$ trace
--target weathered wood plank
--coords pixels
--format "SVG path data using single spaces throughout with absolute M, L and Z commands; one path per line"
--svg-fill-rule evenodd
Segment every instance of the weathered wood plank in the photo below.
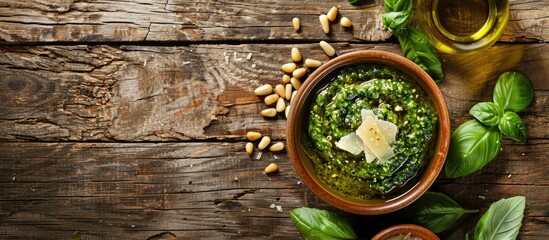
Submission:
M 0 238 L 17 239 L 32 239 L 37 238 L 66 239 L 77 234 L 84 239 L 144 239 L 163 232 L 169 232 L 180 238 L 201 239 L 263 238 L 272 239 L 286 238 L 295 239 L 300 235 L 293 226 L 287 211 L 297 207 L 307 206 L 335 210 L 318 199 L 301 184 L 286 153 L 273 154 L 265 153 L 260 160 L 249 159 L 244 152 L 243 142 L 225 143 L 196 142 L 190 143 L 57 143 L 2 142 L 0 148 Z M 533 140 L 529 145 L 508 144 L 497 159 L 480 172 L 465 178 L 451 181 L 441 178 L 433 188 L 451 196 L 466 207 L 486 210 L 489 204 L 504 197 L 523 195 L 527 197 L 527 211 L 519 239 L 537 239 L 549 236 L 548 227 L 549 182 L 545 176 L 549 164 L 544 157 L 538 157 L 549 151 L 549 140 Z M 386 226 L 403 220 L 398 217 L 365 217 L 346 215 L 365 238 Z M 477 220 L 473 217 L 443 239 L 462 239 L 467 228 Z M 269 162 L 278 162 L 281 170 L 277 174 L 267 175 L 261 172 Z M 270 208 L 271 204 L 280 205 L 283 212 Z M 523 155 L 524 151 L 531 153 Z
M 329 39 L 341 41 L 378 41 L 387 40 L 391 34 L 384 31 L 381 16 L 384 12 L 383 0 L 367 1 L 362 6 L 352 6 L 346 0 L 332 1 L 271 1 L 267 0 L 235 1 L 137 0 L 117 1 L 84 1 L 64 0 L 51 3 L 47 1 L 28 1 L 9 0 L 0 2 L 0 41 L 15 43 L 20 42 L 114 42 L 141 41 L 220 41 L 279 40 L 283 39 L 302 40 L 309 40 Z M 546 23 L 549 17 L 549 7 L 544 0 L 525 1 L 511 0 L 511 15 L 509 24 L 500 41 L 547 41 L 549 37 L 548 27 Z M 343 30 L 339 24 L 332 24 L 333 30 L 328 36 L 322 32 L 318 20 L 318 15 L 326 12 L 334 5 L 341 5 L 341 14 L 351 19 L 354 24 L 353 30 Z M 299 34 L 293 30 L 291 22 L 292 17 L 300 17 L 302 24 L 302 30 Z
M 285 137 L 285 117 L 274 119 L 264 119 L 257 113 L 266 107 L 262 100 L 254 95 L 252 90 L 263 83 L 276 84 L 281 83 L 280 65 L 289 61 L 290 48 L 295 46 L 302 50 L 303 56 L 324 61 L 328 60 L 317 44 L 274 45 L 262 44 L 244 45 L 195 45 L 187 47 L 167 47 L 123 46 L 119 48 L 104 46 L 8 46 L 0 47 L 0 111 L 0 140 L 76 141 L 112 141 L 161 141 L 203 139 L 242 139 L 246 131 L 256 129 L 280 139 Z M 528 138 L 547 139 L 549 134 L 545 129 L 549 119 L 549 82 L 545 80 L 549 73 L 549 44 L 504 44 L 497 45 L 478 55 L 468 56 L 440 55 L 444 63 L 445 78 L 439 85 L 447 100 L 454 128 L 472 117 L 466 113 L 477 102 L 491 100 L 491 93 L 499 75 L 507 70 L 517 70 L 525 73 L 534 83 L 536 97 L 532 105 L 521 113 L 528 129 Z M 398 46 L 390 44 L 341 44 L 334 44 L 340 54 L 361 49 L 376 49 L 399 53 Z

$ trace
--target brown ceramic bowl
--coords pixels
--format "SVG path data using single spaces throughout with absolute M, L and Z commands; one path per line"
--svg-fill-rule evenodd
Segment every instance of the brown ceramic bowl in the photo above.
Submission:
M 429 75 L 413 62 L 401 56 L 389 52 L 370 50 L 358 51 L 342 55 L 324 64 L 311 74 L 301 87 L 291 105 L 291 109 L 287 123 L 287 144 L 290 157 L 298 174 L 306 185 L 319 197 L 326 202 L 344 211 L 364 215 L 377 215 L 392 212 L 405 207 L 420 197 L 433 183 L 443 166 L 448 151 L 450 135 L 450 127 L 448 111 L 444 98 L 437 86 Z M 433 101 L 438 113 L 439 120 L 432 158 L 423 167 L 415 179 L 416 183 L 406 184 L 412 186 L 403 193 L 389 200 L 367 200 L 360 198 L 347 196 L 334 190 L 320 180 L 314 168 L 312 161 L 305 152 L 301 143 L 306 134 L 307 125 L 304 120 L 308 118 L 308 108 L 317 91 L 329 81 L 328 75 L 344 66 L 358 63 L 385 65 L 390 66 L 410 76 L 417 81 Z
M 373 237 L 372 240 L 385 240 L 397 236 L 401 234 L 406 235 L 410 232 L 410 235 L 425 240 L 440 240 L 436 234 L 425 228 L 417 225 L 411 224 L 399 224 L 401 225 L 396 225 L 385 229 L 380 232 Z

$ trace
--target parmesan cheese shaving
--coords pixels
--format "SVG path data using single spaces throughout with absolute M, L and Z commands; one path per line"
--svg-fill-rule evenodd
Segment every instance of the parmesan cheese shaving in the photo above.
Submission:
M 356 155 L 360 154 L 363 150 L 363 144 L 361 139 L 357 136 L 355 132 L 353 132 L 341 138 L 336 144 L 337 147 L 350 153 L 354 155 Z
M 355 132 L 362 140 L 364 145 L 364 149 L 368 149 L 377 157 L 379 161 L 383 163 L 385 162 L 395 155 L 387 140 L 383 134 L 381 129 L 377 123 L 377 119 L 371 116 L 365 116 L 362 123 Z
M 371 110 L 366 110 L 361 110 L 362 123 L 357 130 L 341 138 L 335 145 L 339 148 L 348 152 L 354 155 L 357 155 L 364 151 L 365 159 L 369 164 L 377 158 L 383 163 L 394 156 L 394 151 L 389 145 L 393 143 L 396 139 L 396 134 L 398 133 L 398 129 L 396 125 L 390 122 L 378 119 L 374 112 Z M 375 129 L 380 137 L 379 141 L 385 138 L 385 143 L 380 143 L 385 147 L 380 147 L 375 144 L 378 137 L 367 133 L 370 130 L 366 127 L 363 127 L 365 123 L 378 126 Z M 361 133 L 365 139 L 370 139 L 373 141 L 365 141 L 359 134 L 359 130 L 362 127 Z M 374 146 L 370 146 L 369 142 L 373 142 Z M 375 154 L 371 148 L 375 148 L 376 153 Z M 370 127 L 373 134 L 373 127 Z M 367 132 L 363 132 L 365 128 Z

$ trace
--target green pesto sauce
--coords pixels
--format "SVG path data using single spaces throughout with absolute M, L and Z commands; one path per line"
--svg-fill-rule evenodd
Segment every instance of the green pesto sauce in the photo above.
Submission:
M 391 67 L 372 65 L 353 65 L 342 68 L 324 88 L 320 90 L 310 106 L 310 114 L 308 122 L 308 133 L 307 154 L 312 158 L 315 168 L 321 179 L 334 189 L 345 195 L 367 199 L 378 198 L 386 199 L 417 175 L 418 171 L 431 156 L 431 148 L 438 119 L 436 109 L 425 92 L 409 77 Z M 380 163 L 377 159 L 370 163 L 366 162 L 363 152 L 357 155 L 352 154 L 336 147 L 335 143 L 344 136 L 356 130 L 362 124 L 361 109 L 373 110 L 379 119 L 394 123 L 398 128 L 396 139 L 391 145 L 396 155 L 385 163 Z

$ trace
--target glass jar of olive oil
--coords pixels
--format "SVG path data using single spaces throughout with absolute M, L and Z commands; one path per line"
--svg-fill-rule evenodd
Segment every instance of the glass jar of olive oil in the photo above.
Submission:
M 433 46 L 440 51 L 448 53 L 457 54 L 475 53 L 487 48 L 496 42 L 501 35 L 509 19 L 509 0 L 417 0 L 416 11 L 419 25 Z

